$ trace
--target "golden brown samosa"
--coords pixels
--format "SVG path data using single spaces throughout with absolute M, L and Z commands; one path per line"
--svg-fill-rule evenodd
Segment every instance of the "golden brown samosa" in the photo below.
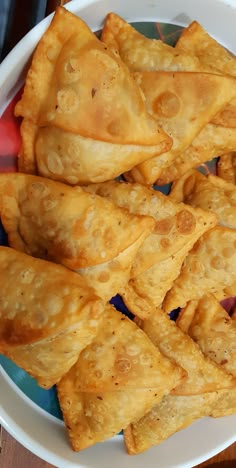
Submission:
M 156 307 L 160 307 L 166 295 L 166 294 L 171 288 L 175 279 L 179 275 L 184 260 L 189 249 L 184 247 L 179 251 L 156 263 L 140 275 L 130 279 L 126 286 L 120 291 L 120 293 L 127 307 L 139 318 L 144 319 L 152 315 Z
M 166 133 L 173 139 L 173 146 L 169 151 L 148 160 L 135 167 L 125 176 L 138 182 L 148 185 L 154 184 L 162 171 L 173 163 L 175 165 L 176 158 L 186 150 L 199 133 L 209 122 L 219 110 L 224 108 L 226 104 L 236 95 L 236 80 L 232 78 L 215 74 L 206 73 L 166 72 L 143 72 L 134 74 L 135 78 L 142 90 L 146 99 L 146 107 L 149 113 L 153 115 Z
M 8 236 L 9 246 L 40 258 L 51 260 L 64 265 L 82 274 L 95 289 L 99 295 L 108 301 L 128 281 L 132 264 L 139 247 L 152 230 L 154 225 L 152 217 L 136 215 L 136 216 L 117 206 L 111 201 L 94 194 L 87 193 L 80 187 L 73 187 L 44 178 L 23 174 L 0 174 L 0 214 L 2 222 Z
M 236 62 L 234 56 L 227 51 L 219 44 L 195 21 L 187 28 L 182 33 L 174 49 L 160 40 L 146 38 L 124 20 L 114 13 L 110 13 L 107 17 L 102 34 L 102 40 L 111 48 L 119 53 L 122 59 L 132 71 L 169 71 L 200 72 L 217 73 L 223 75 L 230 75 L 235 76 Z M 223 110 L 216 114 L 212 119 L 213 123 L 228 127 L 236 127 L 236 99 L 227 104 Z
M 181 155 L 177 156 L 173 164 L 168 167 L 164 168 L 156 183 L 159 185 L 164 185 L 178 179 L 189 170 L 197 167 L 203 163 L 210 160 L 214 157 L 222 155 L 231 151 L 234 151 L 236 147 L 236 128 L 227 128 L 208 123 L 196 137 L 191 144 Z
M 104 308 L 103 302 L 87 284 L 85 280 L 79 275 L 66 269 L 65 267 L 31 257 L 25 254 L 6 247 L 0 246 L 0 255 L 1 304 L 0 309 L 0 352 L 7 356 L 31 375 L 36 378 L 40 386 L 49 388 L 59 381 L 64 374 L 70 369 L 77 360 L 80 353 L 92 340 L 97 333 L 101 320 Z
M 236 284 L 236 230 L 220 226 L 216 226 L 204 234 L 196 243 L 187 256 L 182 267 L 180 274 L 167 294 L 163 303 L 163 308 L 168 312 L 178 307 L 184 307 L 189 300 L 198 299 L 207 293 L 212 294 L 219 300 L 223 300 L 227 296 L 227 289 Z
M 228 372 L 235 376 L 236 376 L 236 324 L 235 322 L 218 302 L 213 295 L 206 295 L 197 302 L 194 300 L 194 313 L 188 329 L 188 334 L 200 347 L 203 353 L 217 363 Z M 191 300 L 183 314 L 188 313 L 188 307 L 191 307 Z M 180 319 L 178 325 L 182 328 Z
M 136 423 L 130 424 L 124 431 L 125 444 L 128 454 L 132 455 L 142 453 L 150 448 L 159 444 L 178 431 L 183 429 L 191 424 L 196 420 L 200 418 L 208 415 L 217 401 L 217 394 L 214 392 L 197 395 L 187 396 L 175 396 L 169 395 L 163 398 L 160 403 L 154 406 L 151 411 L 146 414 Z
M 177 431 L 189 425 L 195 420 L 210 413 L 218 398 L 218 394 L 213 390 L 217 388 L 221 393 L 221 385 L 231 377 L 210 360 L 204 356 L 200 349 L 189 336 L 184 333 L 159 309 L 150 319 L 143 321 L 141 325 L 143 329 L 154 343 L 160 348 L 164 355 L 176 360 L 177 363 L 187 370 L 188 374 L 186 380 L 172 391 L 172 394 L 166 396 L 145 415 L 138 421 L 131 424 L 124 430 L 125 441 L 128 453 L 133 454 L 142 452 L 152 446 L 158 444 Z M 226 391 L 230 392 L 231 388 Z
M 154 119 L 146 112 L 144 100 L 139 89 L 128 70 L 119 57 L 99 40 L 82 20 L 65 9 L 58 7 L 49 28 L 41 39 L 33 56 L 32 63 L 28 72 L 22 98 L 16 105 L 15 114 L 24 118 L 21 130 L 23 143 L 21 148 L 19 168 L 23 171 L 30 171 L 54 179 L 63 181 L 73 185 L 86 182 L 108 180 L 133 167 L 137 163 L 171 148 L 172 141 L 162 130 Z
M 185 309 L 181 313 L 177 321 L 178 325 L 182 330 L 186 328 L 186 324 L 188 321 L 187 332 L 200 347 L 204 355 L 208 357 L 234 376 L 236 376 L 236 323 L 220 305 L 213 295 L 206 295 L 198 301 L 190 301 Z M 229 390 L 222 390 L 216 392 L 217 400 L 209 413 L 212 417 L 219 417 L 232 414 L 236 414 L 236 388 Z
M 174 387 L 180 383 L 185 376 L 185 372 L 173 362 L 162 355 L 159 350 L 155 347 L 144 332 L 138 328 L 136 324 L 107 304 L 104 314 L 104 324 L 91 344 L 81 353 L 77 362 L 66 375 L 62 378 L 57 387 L 59 400 L 73 450 L 80 450 L 111 437 L 127 426 L 130 422 L 138 419 Z
M 167 196 L 138 184 L 132 184 L 113 182 L 107 182 L 102 184 L 91 185 L 85 189 L 111 199 L 118 205 L 128 209 L 133 213 L 137 213 L 151 215 L 156 221 L 154 231 L 149 235 L 140 248 L 133 263 L 130 280 L 120 292 L 128 308 L 132 310 L 134 314 L 142 318 L 146 317 L 153 311 L 153 307 L 160 306 L 167 292 L 180 272 L 181 266 L 186 255 L 200 236 L 215 225 L 217 221 L 215 215 L 199 209 L 189 209 L 188 205 L 173 203 Z
M 211 68 L 219 73 L 236 77 L 236 57 L 210 36 L 207 32 L 197 21 L 193 21 L 186 29 L 184 29 L 175 47 L 176 50 L 182 54 L 189 54 L 199 59 L 203 67 Z M 234 99 L 224 110 L 215 116 L 213 123 L 227 127 L 236 127 L 236 100 Z
M 204 70 L 198 58 L 193 56 L 193 54 L 186 54 L 176 50 L 172 47 L 164 43 L 160 40 L 147 38 L 140 33 L 123 19 L 115 13 L 111 13 L 107 15 L 101 38 L 107 45 L 111 49 L 118 52 L 121 58 L 131 71 L 155 71 L 159 70 L 164 71 L 200 71 Z
M 109 199 L 117 205 L 130 211 L 131 215 L 140 215 L 150 216 L 155 219 L 155 225 L 154 229 L 146 239 L 138 252 L 133 264 L 131 276 L 135 277 L 140 274 L 155 263 L 163 260 L 175 253 L 180 251 L 183 246 L 187 246 L 190 249 L 194 242 L 207 230 L 215 226 L 217 221 L 216 216 L 200 209 L 195 209 L 183 203 L 176 203 L 168 197 L 160 192 L 143 186 L 137 183 L 128 183 L 111 181 L 98 184 L 92 184 L 85 188 L 85 190 L 98 195 Z
M 234 55 L 227 50 L 207 33 L 207 32 L 197 21 L 193 21 L 189 26 L 182 31 L 181 35 L 176 44 L 175 49 L 178 51 L 192 55 L 198 58 L 204 65 L 213 67 L 211 69 L 216 69 L 221 73 L 234 76 L 236 77 L 236 59 Z
M 221 365 L 212 361 L 210 357 L 206 357 L 198 345 L 176 325 L 176 323 L 168 317 L 162 309 L 156 309 L 153 313 L 151 317 L 142 321 L 141 326 L 142 330 L 147 334 L 150 339 L 166 357 L 173 360 L 187 372 L 187 378 L 179 385 L 171 391 L 171 395 L 191 395 L 200 394 L 224 388 L 234 388 L 236 384 L 236 379 L 226 369 L 222 369 Z
M 229 183 L 220 178 L 213 175 L 206 176 L 195 170 L 189 171 L 172 185 L 170 195 L 171 199 L 177 202 L 183 202 L 194 207 L 199 207 L 205 210 L 209 210 L 216 214 L 220 225 L 236 229 L 236 189 L 235 185 Z

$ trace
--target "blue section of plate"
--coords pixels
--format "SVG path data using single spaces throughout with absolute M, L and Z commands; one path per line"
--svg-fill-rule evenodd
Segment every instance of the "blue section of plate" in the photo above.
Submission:
M 0 363 L 8 375 L 21 391 L 32 401 L 41 408 L 50 414 L 57 418 L 62 419 L 62 415 L 57 398 L 56 388 L 54 386 L 51 390 L 46 390 L 38 386 L 36 380 L 28 375 L 27 373 L 17 366 L 10 360 L 4 356 L 0 354 Z

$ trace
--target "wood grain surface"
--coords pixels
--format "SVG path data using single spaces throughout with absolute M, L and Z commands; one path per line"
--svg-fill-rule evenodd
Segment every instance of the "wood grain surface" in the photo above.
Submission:
M 3 429 L 2 432 L 2 448 L 0 456 L 0 468 L 57 468 L 42 460 L 34 455 L 26 449 L 14 439 Z M 213 468 L 236 468 L 236 443 L 235 443 L 229 447 L 218 455 L 199 465 L 198 464 L 198 468 L 206 467 Z

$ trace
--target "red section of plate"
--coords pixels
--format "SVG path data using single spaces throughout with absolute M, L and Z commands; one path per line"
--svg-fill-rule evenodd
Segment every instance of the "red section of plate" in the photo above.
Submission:
M 20 90 L 15 97 L 8 106 L 0 119 L 0 172 L 17 172 L 17 156 L 19 152 L 21 144 L 20 127 L 21 119 L 14 116 L 14 108 L 16 103 L 19 99 L 20 95 L 22 91 Z

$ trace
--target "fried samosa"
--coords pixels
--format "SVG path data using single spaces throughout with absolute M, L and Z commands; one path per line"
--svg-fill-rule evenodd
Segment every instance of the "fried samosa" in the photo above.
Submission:
M 24 118 L 21 132 L 23 143 L 20 155 L 19 167 L 23 171 L 37 172 L 46 177 L 66 182 L 72 185 L 92 181 L 104 181 L 115 177 L 124 171 L 131 169 L 133 165 L 169 149 L 173 142 L 157 124 L 156 120 L 146 112 L 144 100 L 138 86 L 118 55 L 108 49 L 92 32 L 82 20 L 65 9 L 58 7 L 49 28 L 41 39 L 33 56 L 32 63 L 28 72 L 22 98 L 16 105 L 15 114 Z
M 196 243 L 187 256 L 182 267 L 180 274 L 167 294 L 163 303 L 164 310 L 168 312 L 178 307 L 184 307 L 189 300 L 196 299 L 200 299 L 204 294 L 211 293 L 219 300 L 223 300 L 227 296 L 227 289 L 236 284 L 236 230 L 219 226 L 218 225 L 204 234 Z
M 228 372 L 235 376 L 236 376 L 236 324 L 235 322 L 218 302 L 213 295 L 206 295 L 197 302 L 194 300 L 194 313 L 188 329 L 188 333 L 193 340 L 199 345 L 203 353 L 217 363 Z M 190 301 L 183 313 L 183 318 L 186 312 L 188 315 L 188 308 L 192 306 Z M 181 320 L 177 321 L 179 327 L 181 324 Z
M 155 219 L 155 225 L 154 229 L 146 239 L 138 252 L 133 264 L 131 277 L 135 277 L 145 271 L 155 263 L 164 260 L 187 246 L 189 250 L 199 237 L 207 230 L 215 226 L 217 222 L 216 216 L 200 209 L 195 209 L 182 203 L 176 203 L 160 192 L 143 186 L 137 183 L 128 183 L 112 181 L 99 184 L 92 184 L 85 188 L 85 190 L 98 195 L 109 199 L 120 207 L 129 210 L 132 215 L 150 216 Z
M 207 32 L 197 21 L 193 21 L 189 26 L 182 31 L 181 35 L 176 44 L 175 49 L 180 52 L 189 54 L 199 58 L 200 62 L 207 66 L 213 67 L 211 69 L 216 69 L 221 73 L 234 76 L 236 77 L 236 59 L 234 55 L 228 51 L 207 33 Z
M 156 263 L 146 271 L 134 278 L 131 278 L 128 283 L 120 292 L 121 295 L 126 305 L 132 312 L 136 316 L 142 319 L 145 319 L 152 315 L 155 308 L 161 306 L 166 294 L 171 288 L 176 278 L 179 274 L 184 260 L 187 254 L 187 248 L 181 250 L 161 261 Z
M 200 347 L 203 353 L 231 374 L 236 377 L 236 323 L 220 305 L 212 295 L 202 297 L 199 301 L 190 301 L 185 309 L 183 309 L 177 321 L 178 325 L 181 329 L 185 328 L 188 321 L 188 333 Z M 229 391 L 223 390 L 217 392 L 217 401 L 209 413 L 214 417 L 219 417 L 232 414 L 236 414 L 236 388 Z
M 228 51 L 208 34 L 206 30 L 196 21 L 194 21 L 185 29 L 183 31 L 175 47 L 175 49 L 181 53 L 189 54 L 199 59 L 202 65 L 203 66 L 211 68 L 222 74 L 236 77 L 236 57 Z M 236 100 L 234 99 L 224 110 L 215 116 L 213 123 L 227 127 L 236 127 Z
M 235 185 L 229 183 L 220 178 L 213 175 L 206 176 L 195 170 L 193 170 L 188 172 L 181 178 L 172 184 L 170 198 L 177 202 L 183 202 L 192 206 L 197 207 L 214 212 L 217 216 L 220 225 L 236 229 L 236 189 Z
M 181 53 L 174 48 L 164 43 L 160 40 L 152 39 L 147 38 L 141 34 L 123 19 L 114 13 L 110 13 L 107 17 L 102 32 L 101 38 L 110 49 L 118 52 L 121 58 L 131 71 L 203 71 L 204 69 L 198 58 L 190 54 Z
M 218 176 L 230 183 L 236 185 L 236 152 L 230 152 L 230 153 L 222 155 L 219 159 L 217 165 L 217 172 Z
M 174 163 L 177 157 L 182 154 L 187 149 L 198 134 L 220 109 L 223 109 L 228 102 L 236 95 L 236 79 L 208 73 L 160 72 L 143 72 L 134 74 L 135 78 L 142 90 L 146 99 L 146 107 L 149 113 L 153 115 L 166 133 L 173 139 L 173 146 L 168 152 L 148 160 L 133 169 L 124 176 L 139 182 L 148 185 L 154 184 L 164 169 Z
M 138 328 L 136 324 L 107 304 L 103 317 L 104 324 L 91 344 L 81 353 L 77 362 L 66 375 L 62 378 L 57 387 L 59 400 L 73 450 L 80 450 L 111 437 L 127 426 L 130 422 L 138 419 L 148 411 L 158 401 L 185 378 L 186 374 L 181 368 L 161 354 L 159 350 L 155 347 L 143 331 Z
M 236 385 L 236 379 L 232 378 L 231 372 L 228 372 L 224 369 L 218 363 L 214 363 L 211 359 L 205 356 L 198 345 L 176 325 L 176 323 L 168 317 L 162 309 L 157 309 L 153 313 L 151 317 L 142 321 L 141 326 L 142 330 L 146 333 L 154 345 L 158 347 L 165 356 L 173 360 L 187 372 L 187 378 L 170 392 L 174 395 L 194 395 L 225 388 L 234 388 Z
M 0 214 L 3 226 L 8 236 L 9 246 L 40 258 L 51 260 L 64 265 L 82 274 L 95 289 L 101 297 L 108 301 L 128 281 L 133 260 L 141 244 L 153 229 L 154 221 L 152 217 L 137 215 L 133 215 L 126 210 L 118 207 L 112 202 L 94 194 L 87 193 L 80 187 L 72 187 L 44 178 L 23 174 L 0 174 Z
M 129 454 L 133 454 L 142 452 L 154 445 L 158 444 L 177 431 L 189 425 L 195 420 L 210 413 L 218 397 L 216 392 L 212 391 L 217 387 L 221 393 L 221 379 L 229 380 L 230 376 L 204 356 L 199 348 L 190 337 L 183 333 L 160 309 L 151 318 L 142 322 L 142 328 L 154 343 L 159 346 L 164 355 L 176 360 L 188 373 L 186 380 L 179 386 L 175 388 L 176 395 L 167 395 L 145 415 L 137 422 L 130 425 L 124 430 L 125 442 Z M 194 393 L 187 396 L 184 393 L 192 391 Z M 183 395 L 180 394 L 183 389 Z M 204 393 L 200 393 L 202 389 Z M 210 394 L 207 390 L 211 390 Z
M 156 182 L 159 185 L 164 185 L 170 182 L 172 182 L 178 179 L 189 170 L 197 167 L 203 163 L 210 160 L 214 157 L 222 155 L 235 150 L 236 146 L 236 128 L 226 128 L 212 124 L 207 124 L 197 136 L 192 143 L 181 155 L 177 156 L 173 164 L 163 169 L 160 176 Z
M 202 27 L 195 21 L 187 28 L 183 32 L 175 48 L 171 47 L 160 40 L 153 39 L 149 39 L 139 33 L 130 25 L 121 18 L 112 12 L 107 17 L 102 34 L 102 39 L 110 48 L 119 53 L 122 59 L 131 71 L 165 71 L 204 72 L 236 76 L 236 58 L 227 51 L 204 31 Z M 228 127 L 236 127 L 236 99 L 227 104 L 223 110 L 218 113 L 212 118 L 212 122 L 216 124 Z
M 179 274 L 184 259 L 189 251 L 200 236 L 215 225 L 217 221 L 215 215 L 202 210 L 196 209 L 189 210 L 188 205 L 172 203 L 168 197 L 158 192 L 138 184 L 132 184 L 113 182 L 107 182 L 102 184 L 91 185 L 85 189 L 111 199 L 119 206 L 129 209 L 133 213 L 137 213 L 151 215 L 156 221 L 155 228 L 141 246 L 133 263 L 130 280 L 120 292 L 127 306 L 133 313 L 141 318 L 145 318 L 153 311 L 153 307 L 160 306 L 167 292 L 171 287 L 175 279 Z
M 101 320 L 104 308 L 102 300 L 96 296 L 94 290 L 89 288 L 85 280 L 79 275 L 66 269 L 65 267 L 34 258 L 10 248 L 0 246 L 0 255 L 1 300 L 0 311 L 0 352 L 11 359 L 31 375 L 37 379 L 38 384 L 44 388 L 49 388 L 59 381 L 64 374 L 70 369 L 77 360 L 80 353 L 92 340 L 97 333 Z
M 124 431 L 125 443 L 128 454 L 132 455 L 142 453 L 150 448 L 159 444 L 172 435 L 190 425 L 196 420 L 209 414 L 217 400 L 217 394 L 214 392 L 199 395 L 187 396 L 176 396 L 169 395 L 163 398 L 160 403 L 154 406 L 151 411 L 144 416 L 136 423 L 130 424 Z

